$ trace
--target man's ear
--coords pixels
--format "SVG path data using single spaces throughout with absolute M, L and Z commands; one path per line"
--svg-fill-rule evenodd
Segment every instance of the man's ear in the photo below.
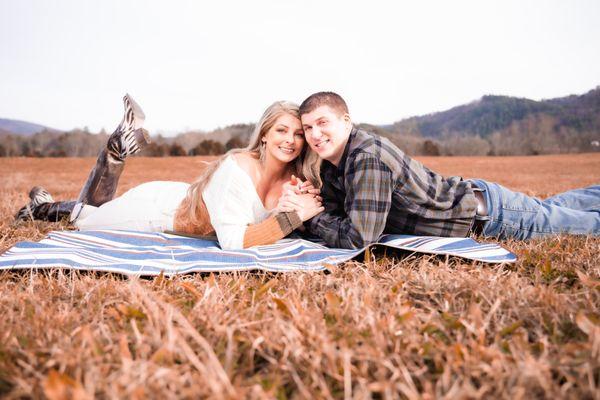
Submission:
M 347 126 L 350 130 L 352 126 L 352 123 L 350 115 L 347 113 L 346 112 L 343 116 L 343 119 L 346 126 L 346 128 Z

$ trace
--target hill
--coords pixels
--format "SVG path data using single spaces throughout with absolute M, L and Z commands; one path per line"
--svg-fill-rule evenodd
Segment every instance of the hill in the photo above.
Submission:
M 0 131 L 4 134 L 13 134 L 26 136 L 30 136 L 36 133 L 41 132 L 45 130 L 47 131 L 60 132 L 59 130 L 47 127 L 42 125 L 24 121 L 18 120 L 8 119 L 4 119 L 0 118 Z
M 556 128 L 564 127 L 573 129 L 580 132 L 585 131 L 591 131 L 600 132 L 600 86 L 582 95 L 573 95 L 561 98 L 537 101 L 524 98 L 490 95 L 484 96 L 480 99 L 471 103 L 455 107 L 445 111 L 405 119 L 386 127 L 390 132 L 416 135 L 420 135 L 424 137 L 437 138 L 450 135 L 478 135 L 482 137 L 487 137 L 493 133 L 510 127 L 513 123 L 524 120 L 535 115 L 554 119 Z

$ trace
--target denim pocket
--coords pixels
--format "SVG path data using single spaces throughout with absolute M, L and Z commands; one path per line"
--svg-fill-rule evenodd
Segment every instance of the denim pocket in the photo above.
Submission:
M 533 198 L 521 193 L 511 191 L 507 189 L 503 188 L 500 197 L 501 201 L 500 208 L 500 217 L 502 225 L 500 235 L 507 238 L 510 237 L 522 240 L 530 238 L 533 232 L 537 232 L 537 222 L 538 216 L 541 210 L 541 202 L 538 198 Z
M 540 209 L 542 201 L 534 197 L 530 197 L 522 193 L 516 192 L 511 191 L 503 187 L 500 198 L 501 198 L 501 208 L 504 210 L 519 212 L 530 213 L 537 213 Z

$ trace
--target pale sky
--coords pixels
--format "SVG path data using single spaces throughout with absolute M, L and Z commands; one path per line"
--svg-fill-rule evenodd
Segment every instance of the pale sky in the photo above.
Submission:
M 128 91 L 146 112 L 146 127 L 151 131 L 177 132 L 186 129 L 212 129 L 234 123 L 255 122 L 272 101 L 284 99 L 299 103 L 314 91 L 335 90 L 347 100 L 354 121 L 387 124 L 409 116 L 439 111 L 480 98 L 483 94 L 499 94 L 539 99 L 584 93 L 600 84 L 600 1 L 381 1 L 271 0 L 235 1 L 142 1 L 108 0 L 98 1 L 0 0 L 0 118 L 20 119 L 66 130 L 87 125 L 91 131 L 113 130 L 122 116 L 121 96 Z

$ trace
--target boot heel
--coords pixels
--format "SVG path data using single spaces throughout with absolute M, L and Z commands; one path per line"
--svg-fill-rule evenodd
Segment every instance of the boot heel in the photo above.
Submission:
M 136 143 L 137 143 L 140 148 L 150 143 L 151 143 L 151 139 L 149 133 L 146 129 L 142 128 L 141 128 L 134 130 L 134 135 Z
M 73 223 L 79 216 L 83 208 L 83 205 L 85 205 L 81 202 L 77 202 L 73 208 L 69 217 L 69 222 Z

